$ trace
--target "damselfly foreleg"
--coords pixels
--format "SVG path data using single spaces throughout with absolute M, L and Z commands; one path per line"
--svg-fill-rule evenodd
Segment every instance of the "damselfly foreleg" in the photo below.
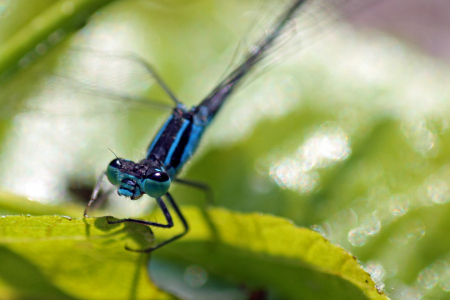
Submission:
M 98 178 L 95 186 L 92 193 L 89 201 L 84 211 L 83 217 L 88 217 L 87 212 L 90 207 L 95 203 L 93 202 L 100 203 L 101 203 L 106 200 L 109 195 L 111 194 L 114 189 L 112 188 L 109 189 L 99 197 L 98 197 L 101 187 L 102 182 L 106 175 L 106 173 L 102 172 Z
M 169 193 L 164 194 L 172 206 L 182 223 L 184 228 L 183 232 L 161 243 L 154 247 L 149 248 L 140 250 L 132 249 L 125 247 L 127 250 L 136 252 L 149 253 L 173 241 L 182 237 L 188 232 L 189 228 L 188 224 L 184 216 L 173 198 Z M 171 218 L 170 214 L 161 198 L 158 199 L 163 203 L 164 207 L 160 206 L 164 213 L 167 219 L 167 215 Z M 147 222 L 139 220 L 132 221 L 140 221 L 135 223 L 158 226 L 154 224 L 147 224 L 153 222 Z M 125 222 L 130 221 L 134 219 L 124 219 L 118 221 Z M 160 228 L 164 226 L 159 226 Z M 119 222 L 114 222 L 117 223 Z M 173 222 L 172 225 L 173 227 Z M 159 224 L 160 225 L 164 224 Z

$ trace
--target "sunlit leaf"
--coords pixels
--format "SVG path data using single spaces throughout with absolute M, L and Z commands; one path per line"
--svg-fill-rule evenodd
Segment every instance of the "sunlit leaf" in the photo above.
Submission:
M 185 214 L 190 221 L 192 230 L 185 238 L 156 252 L 153 257 L 162 257 L 202 266 L 208 271 L 256 289 L 273 289 L 279 294 L 288 299 L 296 299 L 300 294 L 302 299 L 388 299 L 382 292 L 378 291 L 370 276 L 361 266 L 355 257 L 338 246 L 332 244 L 318 233 L 309 229 L 297 227 L 286 219 L 257 213 L 246 214 L 236 213 L 223 209 L 211 209 L 206 212 L 193 207 L 184 207 Z M 154 233 L 161 239 L 167 238 L 174 234 L 173 230 L 158 230 Z
M 131 252 L 123 250 L 125 244 L 136 247 L 146 247 L 154 238 L 147 227 L 133 224 L 128 224 L 116 226 L 107 224 L 105 218 L 91 219 L 72 219 L 60 216 L 48 216 L 35 217 L 18 215 L 0 217 L 0 288 L 1 299 L 172 299 L 172 297 L 156 288 L 150 281 L 145 267 L 146 255 Z

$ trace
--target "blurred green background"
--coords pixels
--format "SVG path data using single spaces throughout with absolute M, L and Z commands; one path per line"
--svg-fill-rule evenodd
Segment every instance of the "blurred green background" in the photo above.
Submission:
M 182 178 L 207 182 L 213 190 L 215 205 L 239 212 L 260 212 L 288 218 L 298 225 L 313 228 L 357 257 L 371 274 L 374 281 L 394 299 L 450 299 L 450 240 L 447 236 L 450 220 L 448 216 L 450 195 L 449 134 L 449 70 L 446 64 L 387 34 L 373 29 L 355 29 L 318 4 L 305 19 L 297 18 L 299 33 L 268 57 L 268 63 L 249 80 L 241 91 L 232 97 L 209 130 L 197 154 L 183 171 Z M 70 1 L 4 1 L 0 2 L 0 66 L 4 74 L 0 94 L 0 183 L 3 191 L 56 207 L 73 217 L 80 217 L 96 177 L 114 157 L 109 148 L 118 156 L 140 160 L 150 140 L 168 113 L 83 93 L 60 75 L 122 94 L 153 98 L 170 103 L 146 76 L 141 66 L 126 59 L 79 50 L 83 48 L 97 49 L 108 53 L 133 53 L 152 63 L 176 95 L 188 105 L 195 105 L 217 84 L 227 68 L 236 64 L 253 41 L 288 2 L 252 1 L 178 1 L 146 0 L 110 1 L 87 1 L 85 7 Z M 153 201 L 148 199 L 132 202 L 114 198 L 106 209 L 115 216 L 143 215 L 151 211 Z M 173 194 L 181 205 L 204 205 L 204 194 L 189 188 L 173 186 Z M 34 213 L 11 202 L 11 194 L 5 194 L 0 210 L 3 214 Z M 348 12 L 353 1 L 336 1 L 336 6 Z M 18 56 L 24 48 L 27 54 Z

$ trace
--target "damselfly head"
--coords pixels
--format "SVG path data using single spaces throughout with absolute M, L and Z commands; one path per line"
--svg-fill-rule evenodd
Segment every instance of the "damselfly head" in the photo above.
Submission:
M 136 176 L 138 173 L 130 171 L 137 169 L 135 168 L 136 164 L 134 162 L 118 158 L 115 158 L 108 166 L 106 172 L 107 177 L 111 184 L 118 187 L 118 195 L 128 197 L 134 200 L 140 198 L 142 194 L 140 186 L 138 183 L 139 176 Z
M 118 187 L 118 195 L 128 197 L 134 200 L 140 198 L 143 194 L 147 194 L 151 197 L 158 198 L 167 193 L 171 183 L 171 178 L 163 169 L 147 164 L 136 163 L 132 161 L 119 158 L 116 158 L 110 162 L 106 171 L 106 175 L 111 184 Z

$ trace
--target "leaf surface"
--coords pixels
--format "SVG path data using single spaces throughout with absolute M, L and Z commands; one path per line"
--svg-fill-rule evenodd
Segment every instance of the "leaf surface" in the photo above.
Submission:
M 107 224 L 105 218 L 71 219 L 67 217 L 55 216 L 4 216 L 0 218 L 0 286 L 1 293 L 11 299 L 158 299 L 174 299 L 157 288 L 149 281 L 145 266 L 146 255 L 130 252 L 124 250 L 124 244 L 145 246 L 154 238 L 147 227 L 131 224 L 113 226 Z

